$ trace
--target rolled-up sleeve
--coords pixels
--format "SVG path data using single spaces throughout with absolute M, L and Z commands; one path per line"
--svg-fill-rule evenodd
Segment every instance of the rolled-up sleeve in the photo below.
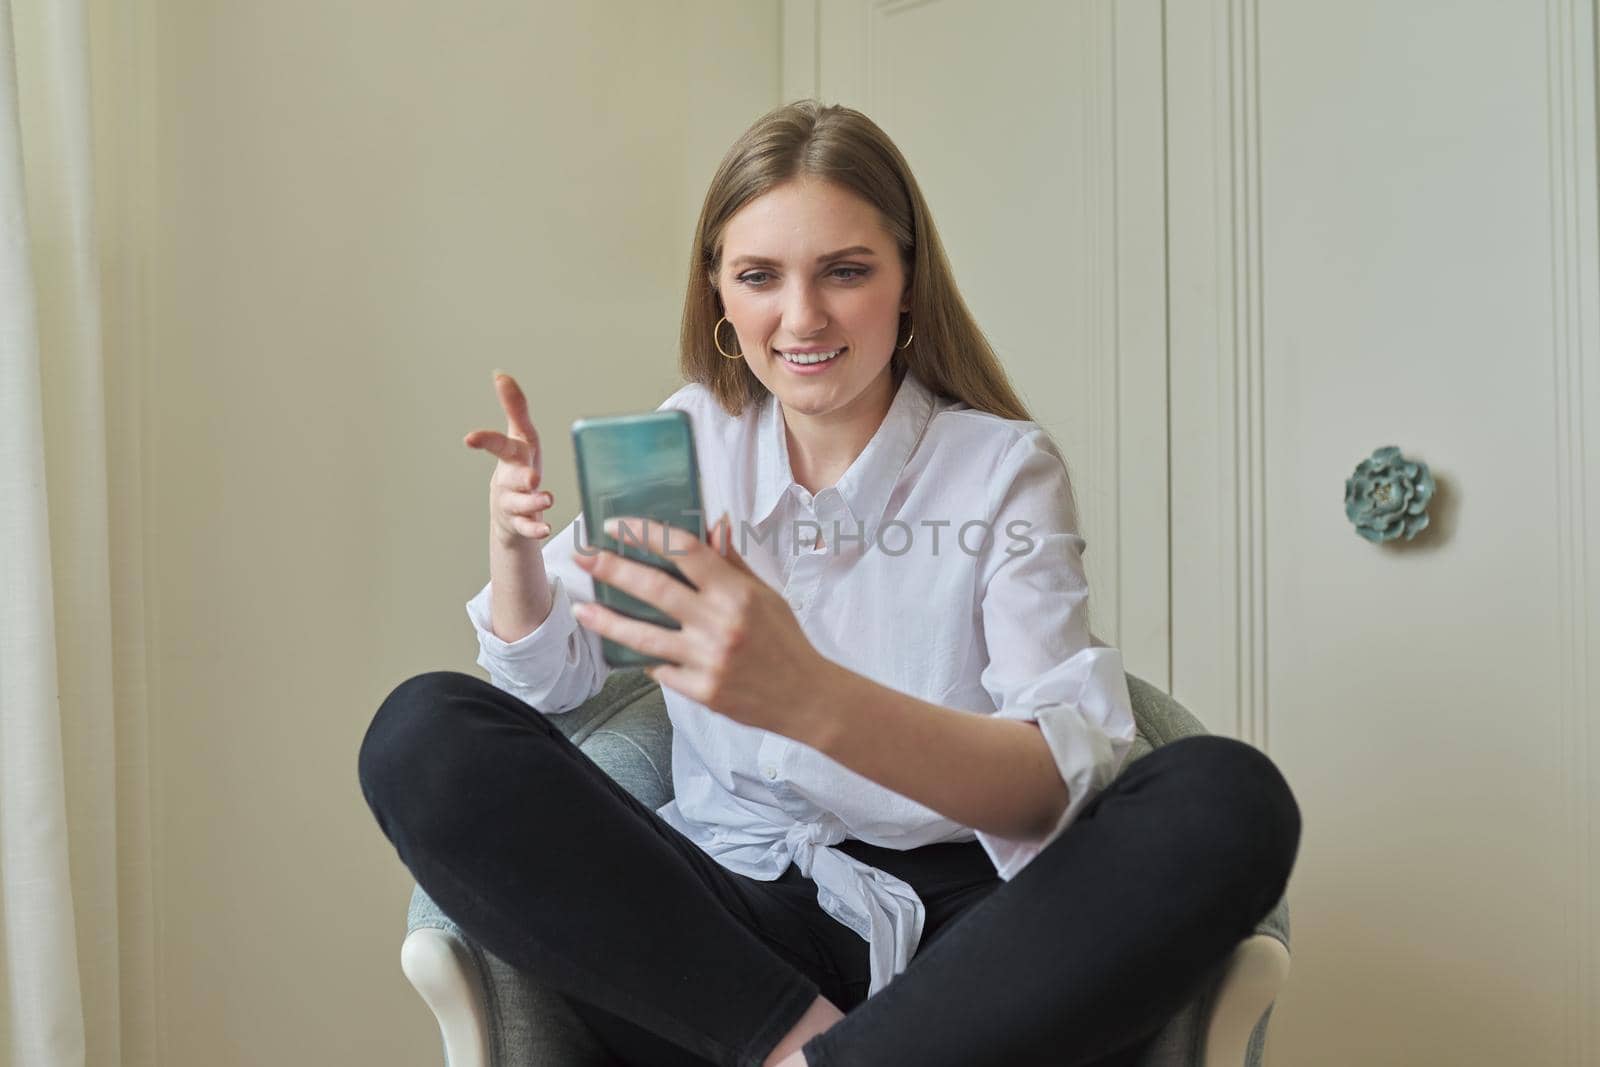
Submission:
M 611 669 L 603 659 L 600 635 L 579 625 L 572 611 L 572 600 L 593 601 L 593 580 L 572 562 L 572 553 L 581 542 L 581 515 L 543 546 L 542 553 L 552 596 L 551 612 L 537 628 L 515 641 L 507 642 L 492 632 L 492 580 L 467 602 L 466 609 L 480 643 L 476 663 L 486 671 L 492 684 L 545 713 L 558 713 L 574 709 L 599 691 Z
M 1092 636 L 1089 623 L 1089 589 L 1081 557 L 1087 544 L 1079 534 L 1075 501 L 1063 459 L 1043 430 L 1033 429 L 1017 440 L 1003 459 L 993 481 L 999 500 L 990 510 L 994 535 L 979 566 L 980 611 L 988 660 L 980 681 L 994 702 L 997 716 L 1037 723 L 1068 791 L 1068 804 L 1050 832 L 1040 840 L 1017 840 L 975 831 L 1002 879 L 1008 881 L 1074 821 L 1083 807 L 1116 776 L 1133 744 L 1136 730 L 1121 653 Z

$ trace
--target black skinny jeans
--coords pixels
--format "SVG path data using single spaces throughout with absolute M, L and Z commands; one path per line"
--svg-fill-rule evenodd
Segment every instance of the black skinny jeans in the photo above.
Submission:
M 1301 837 L 1299 809 L 1282 774 L 1260 750 L 1230 738 L 1204 734 L 1163 745 L 1126 768 L 1068 828 L 1009 882 L 1002 882 L 977 841 L 894 851 L 849 839 L 840 848 L 911 883 L 926 906 L 925 930 L 909 968 L 868 999 L 867 943 L 818 907 L 815 884 L 793 868 L 767 883 L 728 871 L 611 779 L 536 709 L 473 675 L 439 670 L 409 678 L 383 701 L 358 754 L 360 784 L 380 826 L 420 886 L 477 944 L 562 994 L 621 1063 L 643 1067 L 710 1064 L 758 1067 L 820 992 L 848 1014 L 803 1047 L 810 1067 L 1131 1065 L 1161 1026 L 1213 977 L 1284 893 Z

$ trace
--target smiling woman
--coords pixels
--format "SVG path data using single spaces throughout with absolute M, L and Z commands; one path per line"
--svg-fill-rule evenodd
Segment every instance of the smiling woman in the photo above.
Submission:
M 797 480 L 810 490 L 831 484 L 863 446 L 885 413 L 905 367 L 915 364 L 920 378 L 934 390 L 1006 419 L 1031 419 L 961 297 L 929 209 L 901 152 L 876 124 L 856 110 L 802 101 L 764 116 L 732 146 L 714 175 L 696 229 L 685 297 L 680 363 L 685 380 L 704 384 L 729 414 L 742 413 L 754 401 L 776 394 L 784 408 Z M 801 361 L 784 359 L 785 353 L 815 356 L 838 351 L 825 372 L 806 372 Z
M 679 355 L 686 383 L 660 404 L 690 414 L 706 516 L 721 516 L 708 543 L 676 528 L 627 522 L 649 551 L 672 558 L 690 582 L 610 552 L 577 552 L 576 522 L 546 544 L 536 431 L 515 382 L 498 380 L 509 429 L 466 439 L 500 458 L 492 488 L 491 580 L 467 603 L 489 679 L 435 671 L 404 682 L 379 709 L 360 755 L 364 794 L 420 885 L 476 941 L 562 996 L 622 1063 L 741 1065 L 1132 1063 L 1150 1037 L 1281 897 L 1298 844 L 1299 814 L 1282 775 L 1257 749 L 1223 737 L 1167 743 L 1119 778 L 1136 733 L 1121 656 L 1092 633 L 1076 503 L 1060 449 L 1028 415 L 959 295 L 917 182 L 887 135 L 858 111 L 803 101 L 765 115 L 732 146 L 712 180 L 694 237 Z M 673 731 L 672 800 L 651 811 L 610 780 L 548 721 L 589 701 L 607 680 L 602 637 L 654 656 Z M 597 580 L 656 606 L 680 625 L 659 627 L 592 603 Z M 1159 904 L 1140 895 L 1178 882 L 1188 892 Z
M 723 228 L 725 262 L 716 275 L 715 286 L 750 373 L 783 405 L 796 481 L 813 492 L 836 481 L 883 420 L 898 382 L 891 368 L 902 320 L 911 308 L 908 279 L 892 237 L 871 205 L 844 187 L 824 180 L 798 179 L 777 186 L 737 211 Z M 815 249 L 847 244 L 841 250 L 816 254 Z

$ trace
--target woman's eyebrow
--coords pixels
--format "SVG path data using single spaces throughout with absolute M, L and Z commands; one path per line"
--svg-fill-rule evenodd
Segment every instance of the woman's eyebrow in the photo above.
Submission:
M 815 261 L 819 264 L 848 255 L 863 255 L 872 256 L 876 254 L 873 249 L 862 245 L 858 245 L 819 255 Z M 780 265 L 777 260 L 751 255 L 742 255 L 731 261 L 730 267 L 734 269 L 746 265 L 776 266 Z

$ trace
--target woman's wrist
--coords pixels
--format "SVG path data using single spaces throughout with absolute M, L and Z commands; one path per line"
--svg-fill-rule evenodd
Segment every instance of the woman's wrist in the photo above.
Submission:
M 539 627 L 548 618 L 552 605 L 552 597 L 539 542 L 527 538 L 508 544 L 501 537 L 498 530 L 492 530 L 490 539 L 491 625 L 495 635 L 508 642 L 519 640 Z
M 796 712 L 796 738 L 819 752 L 830 754 L 834 749 L 843 721 L 843 709 L 849 706 L 851 688 L 861 678 L 845 667 L 818 654 L 815 667 L 805 675 L 811 680 L 803 689 L 805 696 Z

